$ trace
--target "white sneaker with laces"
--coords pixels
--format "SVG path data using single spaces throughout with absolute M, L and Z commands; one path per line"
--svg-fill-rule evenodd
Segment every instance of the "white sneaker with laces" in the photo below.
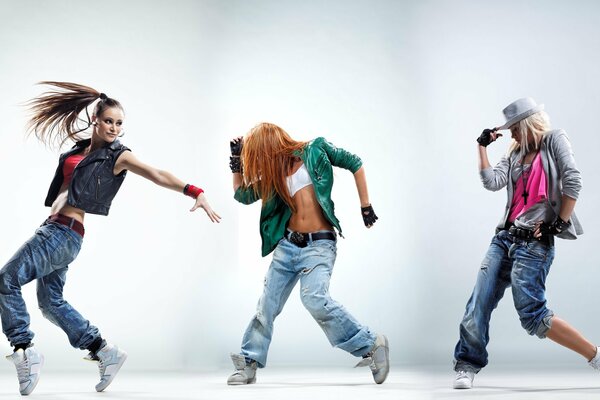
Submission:
M 89 361 L 93 361 L 98 363 L 100 378 L 100 382 L 95 386 L 96 392 L 101 392 L 107 388 L 111 383 L 127 358 L 127 354 L 115 345 L 107 344 L 94 355 L 91 353 L 83 359 Z
M 14 364 L 17 371 L 19 383 L 19 390 L 22 395 L 28 395 L 33 392 L 39 380 L 40 374 L 44 359 L 43 355 L 40 353 L 32 346 L 24 350 L 20 349 L 8 356 L 5 357 Z
M 471 371 L 456 371 L 456 375 L 453 386 L 454 389 L 471 389 L 475 373 Z

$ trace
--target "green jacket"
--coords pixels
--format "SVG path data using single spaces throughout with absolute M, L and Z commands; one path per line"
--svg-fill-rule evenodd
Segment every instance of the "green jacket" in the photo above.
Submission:
M 343 149 L 335 147 L 324 138 L 320 137 L 309 142 L 302 151 L 297 154 L 303 161 L 311 178 L 316 196 L 325 217 L 337 230 L 341 234 L 341 228 L 339 222 L 334 213 L 334 204 L 331 198 L 331 192 L 333 184 L 333 171 L 332 166 L 340 167 L 349 170 L 354 173 L 360 169 L 362 162 L 359 157 Z M 280 239 L 284 237 L 285 230 L 292 213 L 290 207 L 276 194 L 263 204 L 260 217 L 260 232 L 262 240 L 262 257 L 266 256 L 274 250 Z M 245 188 L 239 187 L 235 193 L 234 197 L 239 203 L 250 204 L 260 199 L 255 192 L 252 187 Z

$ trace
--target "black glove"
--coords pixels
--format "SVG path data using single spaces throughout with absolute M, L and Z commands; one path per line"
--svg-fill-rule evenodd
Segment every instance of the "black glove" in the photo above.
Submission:
M 560 217 L 556 217 L 558 218 L 551 224 L 544 222 L 540 225 L 540 232 L 544 235 L 555 235 L 559 234 L 568 229 L 572 223 L 563 221 Z
M 375 223 L 378 218 L 373 209 L 372 205 L 370 205 L 366 207 L 361 207 L 361 212 L 364 223 L 366 227 L 370 227 L 371 226 Z
M 491 134 L 495 132 L 496 132 L 496 128 L 492 129 L 484 129 L 479 137 L 476 139 L 478 143 L 482 146 L 487 147 L 492 141 L 492 139 Z M 500 134 L 496 135 L 499 136 L 503 136 Z
M 232 173 L 242 173 L 241 154 L 243 146 L 243 138 L 235 138 L 230 141 L 230 147 L 231 153 L 229 165 Z

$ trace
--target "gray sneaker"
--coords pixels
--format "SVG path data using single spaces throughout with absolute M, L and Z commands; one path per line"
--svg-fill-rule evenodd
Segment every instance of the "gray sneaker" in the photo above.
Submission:
M 372 349 L 355 367 L 369 366 L 371 370 L 374 380 L 378 384 L 382 384 L 387 378 L 389 371 L 389 343 L 387 337 L 384 335 L 378 334 Z
M 95 386 L 96 392 L 101 392 L 107 388 L 111 383 L 127 358 L 127 354 L 115 345 L 107 344 L 97 352 L 95 356 L 91 353 L 83 359 L 89 361 L 93 361 L 98 363 L 100 378 L 100 382 Z
M 244 355 L 231 353 L 230 355 L 236 370 L 233 374 L 228 377 L 227 384 L 230 385 L 239 385 L 252 384 L 256 382 L 256 377 L 257 365 L 256 361 L 252 361 L 251 363 L 247 363 Z
M 471 371 L 456 371 L 456 376 L 453 385 L 453 389 L 471 389 L 475 373 Z
M 44 359 L 43 355 L 37 351 L 34 347 L 30 347 L 25 350 L 21 349 L 5 357 L 15 365 L 17 371 L 19 383 L 19 390 L 22 395 L 28 395 L 33 392 L 39 380 L 41 368 L 42 368 Z

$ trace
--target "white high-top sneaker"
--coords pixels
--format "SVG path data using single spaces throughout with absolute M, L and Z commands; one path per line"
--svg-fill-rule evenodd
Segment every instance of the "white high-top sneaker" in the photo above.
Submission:
M 374 380 L 378 384 L 383 383 L 387 378 L 389 371 L 389 343 L 387 337 L 384 335 L 378 334 L 372 349 L 355 367 L 369 366 L 371 370 Z
M 453 389 L 471 389 L 475 373 L 471 371 L 456 371 L 456 376 L 453 385 Z
M 107 344 L 97 352 L 95 358 L 91 353 L 83 359 L 90 361 L 94 361 L 98 363 L 100 378 L 100 382 L 95 386 L 96 392 L 101 392 L 107 388 L 111 383 L 127 358 L 127 354 L 115 345 Z
M 244 355 L 231 353 L 230 355 L 236 370 L 233 374 L 228 377 L 227 384 L 230 385 L 239 385 L 252 384 L 256 382 L 256 378 L 257 364 L 255 360 L 250 363 L 246 363 L 245 357 Z
M 588 362 L 588 365 L 597 370 L 600 370 L 600 347 L 597 347 L 596 355 Z
M 32 346 L 24 350 L 20 349 L 8 356 L 5 357 L 14 364 L 17 371 L 19 383 L 19 388 L 21 395 L 28 395 L 33 392 L 39 380 L 41 368 L 45 357 Z

